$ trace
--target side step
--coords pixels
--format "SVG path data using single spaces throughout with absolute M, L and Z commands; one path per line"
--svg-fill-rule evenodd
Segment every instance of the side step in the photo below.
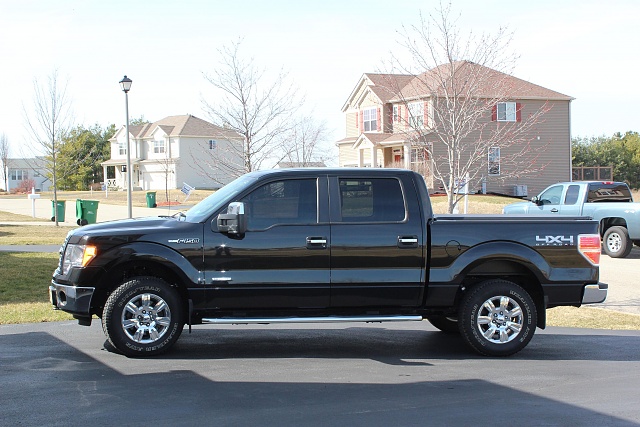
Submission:
M 316 317 L 287 317 L 265 318 L 203 318 L 202 322 L 206 324 L 259 324 L 282 323 L 327 323 L 350 322 L 386 322 L 409 321 L 422 321 L 424 317 L 417 315 L 402 316 L 394 315 L 376 316 L 354 316 L 342 317 L 338 316 Z

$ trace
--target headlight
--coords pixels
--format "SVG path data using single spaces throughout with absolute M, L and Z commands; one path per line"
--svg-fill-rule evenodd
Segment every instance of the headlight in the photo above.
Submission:
M 62 269 L 62 275 L 67 275 L 72 267 L 84 267 L 94 258 L 97 253 L 96 246 L 85 245 L 67 244 L 63 258 Z

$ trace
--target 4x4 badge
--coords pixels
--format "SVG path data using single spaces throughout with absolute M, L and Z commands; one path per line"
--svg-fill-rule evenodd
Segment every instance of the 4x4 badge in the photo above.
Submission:
M 536 242 L 541 242 L 536 244 L 536 246 L 546 245 L 553 246 L 557 246 L 574 245 L 574 236 L 569 236 L 567 237 L 562 235 L 558 236 L 546 236 L 542 237 L 537 235 L 536 238 Z

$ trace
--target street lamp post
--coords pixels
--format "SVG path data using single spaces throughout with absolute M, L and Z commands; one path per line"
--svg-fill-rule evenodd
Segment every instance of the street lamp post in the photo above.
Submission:
M 132 80 L 125 75 L 123 79 L 119 82 L 125 94 L 126 125 L 126 156 L 127 154 L 126 163 L 127 189 L 127 197 L 128 217 L 132 219 L 132 203 L 131 160 L 130 150 L 129 131 L 129 123 L 128 100 L 128 92 L 131 88 Z

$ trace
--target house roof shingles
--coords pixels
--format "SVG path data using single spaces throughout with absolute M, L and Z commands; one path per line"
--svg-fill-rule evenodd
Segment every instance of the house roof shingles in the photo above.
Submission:
M 371 92 L 379 98 L 382 103 L 394 102 L 422 98 L 434 94 L 444 96 L 443 86 L 449 86 L 454 76 L 457 82 L 468 82 L 477 86 L 467 92 L 482 98 L 499 98 L 506 97 L 521 99 L 574 100 L 570 96 L 557 92 L 510 75 L 469 61 L 456 61 L 450 64 L 443 64 L 419 75 L 365 73 L 364 76 L 372 83 L 367 85 Z M 460 83 L 457 90 L 460 91 Z
M 186 136 L 195 137 L 210 137 L 228 139 L 239 139 L 241 136 L 231 129 L 226 129 L 189 114 L 185 115 L 169 116 L 153 123 L 148 123 L 141 125 L 130 126 L 129 130 L 135 139 L 142 139 L 152 137 L 151 133 L 159 127 L 169 136 L 174 137 Z

